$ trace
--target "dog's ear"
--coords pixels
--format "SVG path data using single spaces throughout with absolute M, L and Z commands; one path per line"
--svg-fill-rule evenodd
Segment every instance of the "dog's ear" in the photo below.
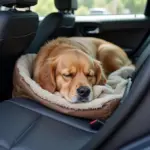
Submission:
M 43 66 L 42 65 L 39 73 L 39 75 L 38 82 L 43 89 L 47 90 L 52 93 L 54 93 L 56 89 L 56 79 L 55 75 L 56 65 L 56 61 L 54 59 L 50 59 L 46 61 Z
M 106 80 L 107 80 L 104 72 L 101 64 L 100 61 L 94 60 L 94 65 L 96 69 L 96 85 L 105 85 L 106 84 Z

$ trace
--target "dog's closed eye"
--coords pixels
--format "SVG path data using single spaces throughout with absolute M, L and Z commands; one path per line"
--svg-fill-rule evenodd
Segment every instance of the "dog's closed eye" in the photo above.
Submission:
M 66 78 L 70 78 L 73 77 L 73 74 L 62 74 L 62 76 Z

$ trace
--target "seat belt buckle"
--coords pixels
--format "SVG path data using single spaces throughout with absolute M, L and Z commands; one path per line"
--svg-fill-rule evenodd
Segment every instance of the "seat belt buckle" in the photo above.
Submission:
M 99 130 L 104 124 L 104 122 L 100 120 L 96 119 L 97 120 L 94 120 L 89 123 L 91 128 L 91 129 L 95 130 Z

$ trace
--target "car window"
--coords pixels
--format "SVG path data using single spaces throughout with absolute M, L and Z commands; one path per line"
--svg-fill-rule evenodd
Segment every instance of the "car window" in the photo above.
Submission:
M 143 14 L 144 12 L 145 7 L 146 3 L 147 0 L 78 0 L 78 10 L 74 11 L 77 16 L 86 16 L 90 15 L 90 16 L 94 15 L 98 16 L 99 15 L 114 15 L 131 14 Z M 33 10 L 37 12 L 40 16 L 44 16 L 52 12 L 56 12 L 57 11 L 56 7 L 55 9 L 54 0 L 38 0 L 38 4 L 36 6 L 32 7 Z
M 1 6 L 0 7 L 0 11 L 4 11 L 9 9 L 8 8 Z
M 111 15 L 134 14 L 143 14 L 144 12 L 145 7 L 146 3 L 147 0 L 79 0 L 79 7 L 77 11 L 76 10 L 76 15 Z
M 31 9 L 39 14 L 39 16 L 43 17 L 50 13 L 55 12 L 57 12 L 57 10 L 54 4 L 54 0 L 38 0 L 38 4 L 35 6 L 31 8 Z

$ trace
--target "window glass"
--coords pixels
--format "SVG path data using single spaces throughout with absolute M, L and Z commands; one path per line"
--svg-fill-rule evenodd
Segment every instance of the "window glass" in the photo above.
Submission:
M 38 0 L 38 4 L 35 6 L 31 8 L 31 9 L 39 14 L 39 16 L 43 17 L 50 13 L 54 12 L 58 11 L 57 10 L 54 4 L 54 0 Z
M 78 10 L 75 11 L 75 14 L 80 16 L 87 15 L 114 15 L 131 14 L 143 14 L 144 12 L 145 7 L 146 3 L 147 0 L 78 0 Z M 56 7 L 55 9 L 54 0 L 38 0 L 38 4 L 36 6 L 32 7 L 33 10 L 37 12 L 40 16 L 44 16 L 52 12 L 56 12 L 57 11 Z
M 112 14 L 111 15 L 134 14 L 143 14 L 144 12 L 145 7 L 146 3 L 147 0 L 79 0 L 78 3 L 79 3 L 79 7 L 77 11 L 76 10 L 76 15 L 108 15 Z

